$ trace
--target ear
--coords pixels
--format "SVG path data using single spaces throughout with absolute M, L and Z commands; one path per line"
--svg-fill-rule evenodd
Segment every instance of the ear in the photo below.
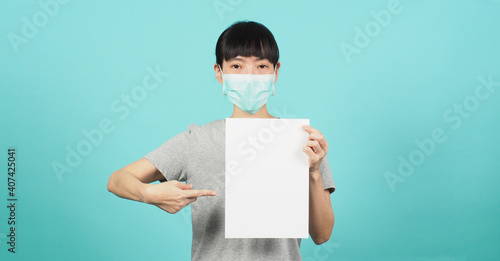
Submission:
M 276 73 L 275 82 L 274 82 L 275 84 L 278 78 L 278 75 L 279 69 L 281 65 L 282 64 L 278 61 L 276 65 Z
M 214 66 L 215 75 L 220 84 L 223 84 L 222 73 L 219 68 L 218 64 L 216 62 Z

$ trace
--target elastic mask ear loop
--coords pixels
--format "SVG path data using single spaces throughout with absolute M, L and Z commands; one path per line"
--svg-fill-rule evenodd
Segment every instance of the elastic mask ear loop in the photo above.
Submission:
M 274 67 L 274 80 L 276 80 L 276 75 L 277 63 Z M 272 96 L 275 96 L 275 84 L 273 81 L 273 92 Z
M 227 94 L 226 89 L 224 78 L 224 73 L 223 73 L 220 65 L 218 63 L 218 67 L 221 73 L 223 80 L 223 95 L 226 95 Z

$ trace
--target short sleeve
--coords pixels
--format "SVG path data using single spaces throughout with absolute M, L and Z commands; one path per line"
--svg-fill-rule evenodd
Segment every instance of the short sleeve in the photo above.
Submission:
M 186 181 L 186 167 L 188 164 L 188 157 L 191 145 L 190 138 L 191 129 L 188 125 L 188 130 L 180 133 L 168 140 L 156 149 L 144 156 L 148 160 L 159 170 L 168 181 L 173 180 Z
M 332 175 L 329 163 L 327 159 L 327 158 L 326 154 L 320 165 L 320 171 L 322 178 L 324 189 L 329 189 L 331 194 L 332 193 L 336 190 Z

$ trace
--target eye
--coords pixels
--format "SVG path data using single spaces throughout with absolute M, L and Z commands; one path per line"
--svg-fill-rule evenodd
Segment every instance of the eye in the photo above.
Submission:
M 263 69 L 269 67 L 267 65 L 263 64 L 261 65 L 259 65 L 258 69 L 259 68 Z
M 237 64 L 233 64 L 235 65 L 232 65 L 232 69 L 233 68 L 237 69 L 241 67 Z

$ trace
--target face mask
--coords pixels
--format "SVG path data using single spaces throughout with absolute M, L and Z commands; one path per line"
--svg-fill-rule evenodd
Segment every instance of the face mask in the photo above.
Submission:
M 275 96 L 275 86 L 274 86 L 276 67 L 273 74 L 266 74 L 262 75 L 254 74 L 223 74 L 220 65 L 219 67 L 222 73 L 223 83 L 223 94 L 228 96 L 229 100 L 239 108 L 249 114 L 254 114 L 266 103 L 270 95 Z

